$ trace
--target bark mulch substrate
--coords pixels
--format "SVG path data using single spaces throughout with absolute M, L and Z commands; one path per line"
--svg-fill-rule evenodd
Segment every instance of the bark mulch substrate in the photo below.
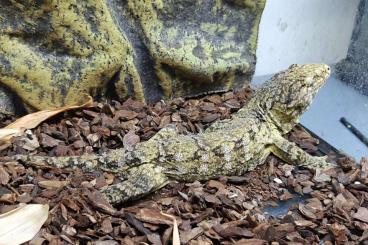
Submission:
M 223 177 L 205 182 L 183 183 L 172 182 L 157 193 L 136 202 L 127 204 L 123 207 L 113 208 L 100 197 L 98 189 L 113 183 L 114 176 L 107 173 L 83 173 L 77 170 L 72 171 L 54 168 L 37 169 L 32 167 L 26 167 L 14 162 L 0 163 L 0 214 L 16 208 L 19 203 L 48 203 L 50 207 L 50 216 L 45 224 L 31 244 L 171 244 L 172 221 L 161 213 L 176 217 L 178 224 L 182 244 L 202 245 L 213 244 L 320 244 L 364 244 L 368 239 L 368 161 L 364 159 L 358 165 L 348 157 L 338 159 L 339 167 L 327 172 L 312 172 L 308 170 L 298 169 L 271 156 L 264 165 L 240 177 Z M 98 103 L 92 108 L 64 114 L 43 124 L 23 137 L 15 138 L 11 145 L 2 146 L 1 155 L 26 154 L 40 154 L 52 156 L 75 155 L 86 153 L 99 153 L 108 149 L 131 145 L 148 139 L 168 123 L 175 123 L 181 132 L 199 132 L 215 120 L 227 118 L 244 104 L 251 95 L 251 90 L 243 90 L 236 93 L 231 92 L 218 95 L 212 95 L 197 99 L 176 99 L 167 103 L 159 102 L 149 107 L 130 99 L 122 103 L 114 102 L 110 104 Z M 313 154 L 318 151 L 318 142 L 299 128 L 295 128 L 288 137 L 305 149 Z M 273 207 L 286 205 L 291 200 L 291 205 L 285 214 L 275 217 L 268 213 Z M 3 115 L 2 125 L 9 123 L 12 118 Z

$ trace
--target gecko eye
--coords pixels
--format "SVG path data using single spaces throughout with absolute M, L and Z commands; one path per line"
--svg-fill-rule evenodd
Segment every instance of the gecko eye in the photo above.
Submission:
M 311 77 L 307 77 L 304 81 L 306 85 L 310 85 L 314 83 L 314 79 Z

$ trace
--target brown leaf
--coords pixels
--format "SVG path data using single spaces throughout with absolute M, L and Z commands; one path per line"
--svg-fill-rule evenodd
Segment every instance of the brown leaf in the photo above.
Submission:
M 305 216 L 310 219 L 322 219 L 323 217 L 323 208 L 322 204 L 320 200 L 316 198 L 309 198 L 311 199 L 307 199 L 306 204 L 304 205 L 300 203 L 299 206 L 299 211 Z
M 7 193 L 9 194 L 4 194 L 0 195 L 0 202 L 13 203 L 16 201 L 16 194 L 14 193 Z
M 355 214 L 353 214 L 353 218 L 360 220 L 366 223 L 368 223 L 368 209 L 364 207 L 359 207 L 359 208 Z
M 238 227 L 239 226 L 232 227 L 228 227 L 224 229 L 222 229 L 221 225 L 217 225 L 213 227 L 216 232 L 221 236 L 225 238 L 234 237 L 241 237 L 250 238 L 254 237 L 254 233 L 244 228 Z
M 160 224 L 173 225 L 173 216 L 165 214 L 160 211 L 152 209 L 144 208 L 140 209 L 136 215 L 136 218 L 142 221 L 154 224 Z M 181 220 L 179 220 L 179 225 L 181 222 Z
M 213 103 L 216 104 L 221 104 L 222 102 L 221 96 L 217 94 L 213 94 L 215 95 L 207 96 L 208 97 L 204 98 L 204 101 L 208 101 Z
M 33 134 L 30 130 L 26 130 L 25 136 L 24 134 L 21 140 L 25 143 L 23 143 L 22 148 L 29 151 L 33 151 L 39 147 L 40 145 L 36 135 Z
M 73 210 L 77 212 L 81 211 L 80 210 L 79 206 L 76 203 L 72 198 L 67 198 L 69 197 L 65 198 L 62 200 L 64 205 Z
M 285 201 L 291 199 L 295 198 L 293 197 L 295 196 L 291 194 L 288 190 L 284 190 L 284 193 L 283 194 L 279 196 L 279 198 L 281 201 Z
M 218 119 L 221 116 L 218 114 L 207 114 L 201 118 L 201 121 L 205 123 L 209 123 L 214 121 Z
M 346 235 L 346 230 L 347 230 L 345 226 L 337 223 L 335 223 L 331 225 L 330 228 L 331 231 L 334 236 L 337 243 L 338 244 L 345 244 L 348 240 L 347 233 Z
M 0 133 L 1 136 L 0 140 L 8 140 L 13 137 L 16 133 L 23 132 L 27 129 L 32 129 L 38 126 L 42 122 L 54 116 L 63 112 L 75 109 L 83 108 L 92 106 L 92 97 L 83 95 L 82 101 L 84 101 L 79 105 L 71 106 L 67 106 L 59 108 L 49 110 L 45 110 L 29 114 L 20 118 L 14 122 L 2 129 L 0 129 Z M 2 135 L 3 131 L 9 132 L 9 129 L 14 129 L 12 130 L 18 131 L 11 134 L 7 133 L 7 135 Z
M 99 141 L 101 137 L 100 136 L 100 135 L 96 133 L 94 134 L 89 134 L 87 137 L 88 142 L 89 142 L 91 146 L 92 144 L 92 146 Z
M 102 241 L 97 241 L 92 244 L 96 245 L 118 245 L 120 244 L 116 241 L 112 240 L 106 240 Z
M 86 143 L 82 140 L 78 140 L 74 142 L 73 145 L 74 147 L 78 149 L 81 148 L 85 147 L 86 145 Z
M 226 188 L 226 186 L 222 183 L 218 181 L 214 180 L 210 180 L 207 184 L 208 187 L 213 188 L 217 188 L 218 190 L 222 190 Z
M 233 244 L 236 245 L 265 245 L 269 243 L 265 240 L 259 239 L 242 239 Z
M 226 93 L 222 95 L 223 100 L 226 100 L 224 101 L 231 99 L 235 98 L 234 97 L 234 94 L 231 90 L 230 92 L 226 92 Z
M 229 108 L 234 109 L 238 109 L 242 106 L 240 104 L 237 100 L 233 99 L 229 99 L 231 100 L 228 100 L 223 104 Z
M 68 185 L 69 185 L 70 181 L 66 181 L 50 180 L 47 180 L 43 181 L 39 181 L 38 184 L 40 187 L 48 189 L 55 189 L 62 188 Z
M 210 103 L 206 102 L 208 103 L 204 103 L 200 105 L 201 110 L 207 111 L 208 112 L 212 112 L 216 110 L 216 108 L 213 103 Z
M 68 211 L 66 207 L 62 203 L 60 204 L 61 214 L 64 219 L 64 220 L 68 220 Z
M 173 200 L 175 200 L 175 198 L 173 197 L 166 197 L 162 198 L 161 197 L 158 201 L 157 199 L 157 202 L 163 205 L 168 206 L 172 204 Z
M 300 203 L 299 206 L 299 211 L 305 216 L 310 219 L 317 219 L 316 215 L 309 209 L 303 204 Z
M 203 228 L 200 227 L 196 227 L 187 231 L 181 231 L 180 234 L 180 239 L 182 243 L 182 244 L 186 244 L 193 239 L 197 238 L 199 236 L 204 232 Z
M 42 133 L 41 132 L 40 139 L 41 137 L 40 144 L 44 147 L 54 147 L 60 144 L 62 141 L 56 139 L 46 134 Z
M 221 203 L 221 201 L 214 195 L 209 194 L 205 194 L 204 197 L 205 201 L 209 203 L 220 205 Z
M 291 233 L 295 231 L 295 226 L 291 223 L 285 223 L 274 226 L 275 233 L 274 235 L 274 239 L 277 240 L 283 239 L 286 235 Z
M 303 227 L 311 227 L 313 228 L 317 226 L 316 224 L 311 221 L 307 220 L 295 220 L 294 222 L 296 226 Z
M 95 179 L 95 183 L 94 187 L 98 189 L 101 189 L 103 187 L 107 186 L 107 185 L 104 175 L 100 175 Z
M 100 116 L 99 115 L 99 113 L 89 110 L 83 110 L 83 113 L 93 118 Z
M 173 122 L 182 122 L 181 115 L 180 117 L 179 113 L 176 112 L 172 114 L 171 119 Z
M 135 218 L 133 214 L 128 213 L 126 216 L 128 223 L 135 227 L 136 229 L 146 235 L 149 241 L 153 244 L 161 245 L 162 243 L 160 238 L 158 235 L 158 234 L 152 232 L 146 228 L 144 226 L 142 222 Z
M 362 157 L 360 162 L 361 170 L 361 179 L 365 181 L 363 182 L 366 184 L 368 184 L 368 158 L 364 157 Z
M 17 201 L 21 203 L 27 203 L 31 201 L 32 199 L 32 198 L 29 193 L 23 193 L 17 197 Z
M 91 202 L 92 205 L 109 214 L 115 214 L 116 212 L 116 211 L 111 205 L 103 196 L 100 192 L 96 191 L 92 192 L 90 192 L 87 194 L 88 198 Z
M 135 145 L 140 142 L 140 137 L 133 132 L 135 131 L 129 131 L 128 133 L 124 135 L 123 140 L 123 142 L 124 148 L 128 149 L 128 150 L 133 148 L 134 146 Z
M 145 106 L 145 104 L 143 102 L 134 100 L 130 98 L 123 103 L 123 107 L 128 108 L 131 110 L 133 110 L 137 112 L 143 110 Z
M 102 221 L 101 226 L 101 230 L 106 234 L 111 233 L 113 230 L 112 223 L 111 225 L 111 220 L 108 218 L 106 218 Z
M 1 165 L 0 168 L 0 184 L 5 185 L 9 182 L 10 178 L 9 175 Z
M 169 116 L 163 116 L 161 119 L 160 123 L 158 127 L 161 129 L 168 125 L 171 121 L 171 117 Z
M 331 177 L 324 172 L 324 171 L 320 169 L 316 169 L 315 175 L 313 179 L 316 182 L 326 182 L 331 181 Z
M 138 127 L 135 125 L 137 125 L 139 121 L 138 119 L 134 119 L 132 120 L 126 121 L 126 122 L 124 121 L 120 123 L 121 128 L 122 128 L 126 130 L 133 130 Z
M 72 227 L 67 225 L 63 225 L 62 228 L 62 232 L 69 236 L 75 236 L 77 233 L 76 229 Z
M 134 112 L 135 111 L 123 110 L 119 110 L 115 112 L 115 114 L 114 118 L 117 119 L 130 120 L 135 119 L 133 118 L 137 117 L 138 113 Z

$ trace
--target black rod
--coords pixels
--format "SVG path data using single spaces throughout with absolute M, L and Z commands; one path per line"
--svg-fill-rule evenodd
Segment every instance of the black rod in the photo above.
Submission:
M 340 118 L 340 122 L 350 131 L 362 142 L 368 147 L 368 138 L 366 136 L 365 137 L 361 131 L 360 131 L 348 121 L 347 120 L 345 117 L 341 117 L 343 118 Z

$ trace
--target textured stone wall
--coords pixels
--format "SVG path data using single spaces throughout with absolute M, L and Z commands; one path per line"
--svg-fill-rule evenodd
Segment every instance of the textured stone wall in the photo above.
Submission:
M 358 12 L 356 19 L 356 24 L 352 35 L 351 44 L 350 43 L 348 54 L 346 59 L 336 65 L 337 74 L 341 79 L 357 89 L 361 92 L 368 95 L 368 2 L 364 0 L 361 0 L 359 7 Z
M 17 0 L 2 0 L 0 4 L 0 83 L 14 91 L 30 108 L 43 109 L 78 103 L 83 94 L 89 94 L 97 98 L 106 97 L 115 97 L 122 98 L 128 95 L 147 102 L 153 102 L 163 98 L 198 95 L 205 93 L 243 87 L 249 83 L 254 72 L 256 59 L 255 54 L 259 22 L 266 0 L 158 0 L 154 1 L 134 0 Z

